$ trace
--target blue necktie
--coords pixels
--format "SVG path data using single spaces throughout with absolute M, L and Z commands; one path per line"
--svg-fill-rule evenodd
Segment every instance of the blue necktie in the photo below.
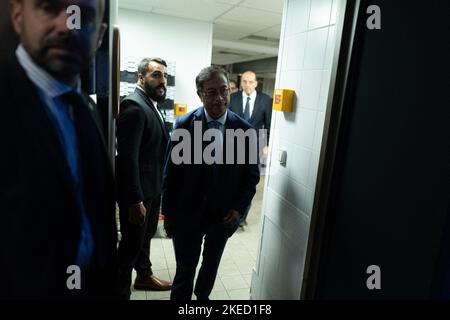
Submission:
M 219 121 L 213 120 L 209 122 L 208 123 L 208 129 L 214 129 L 219 130 L 222 134 L 221 128 L 222 124 Z M 215 156 L 214 152 L 213 155 L 214 156 Z
M 77 164 L 78 167 L 76 173 L 73 177 L 75 193 L 81 210 L 81 233 L 76 263 L 83 269 L 88 266 L 93 256 L 94 246 L 93 230 L 86 211 L 84 197 L 83 176 L 85 164 L 99 159 L 92 160 L 89 156 L 89 150 L 92 146 L 92 140 L 96 133 L 96 129 L 91 116 L 87 104 L 80 95 L 75 92 L 71 91 L 60 97 L 64 104 L 70 108 L 77 134 L 78 154 L 79 161 Z
M 250 99 L 252 98 L 248 97 L 247 96 L 247 100 L 244 111 L 244 119 L 248 121 L 250 118 Z
M 220 130 L 221 124 L 219 121 L 213 120 L 209 122 L 208 123 L 208 128 L 211 129 L 215 129 Z
M 217 218 L 216 205 L 218 195 L 217 192 L 220 179 L 219 176 L 219 168 L 217 163 L 209 164 L 204 163 L 204 177 L 205 181 L 204 190 L 206 198 L 206 210 L 207 220 L 212 221 Z M 220 131 L 222 125 L 219 121 L 212 120 L 207 123 L 207 129 L 216 129 Z M 215 150 L 213 150 L 212 155 L 214 158 L 215 154 Z

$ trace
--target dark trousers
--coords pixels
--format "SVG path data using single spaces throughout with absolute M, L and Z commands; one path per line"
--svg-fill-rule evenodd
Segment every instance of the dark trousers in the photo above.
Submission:
M 250 204 L 245 211 L 240 220 L 241 225 L 242 223 L 246 223 L 246 220 L 251 207 L 251 204 Z
M 154 199 L 144 201 L 144 205 L 147 211 L 145 221 L 143 225 L 131 225 L 128 219 L 128 206 L 119 205 L 121 239 L 118 250 L 119 260 L 119 294 L 126 299 L 130 296 L 131 277 L 133 268 L 136 270 L 138 276 L 144 278 L 152 275 L 150 256 L 150 241 L 156 232 L 158 223 L 160 204 L 160 195 Z
M 194 284 L 194 278 L 201 251 L 202 244 L 204 239 L 203 259 L 202 263 L 195 286 L 194 292 L 198 300 L 207 300 L 213 288 L 215 281 L 219 265 L 227 240 L 237 227 L 230 229 L 226 229 L 220 224 L 214 224 L 199 230 L 186 230 L 174 233 L 173 240 L 177 267 L 175 277 L 172 285 L 171 300 L 191 300 Z

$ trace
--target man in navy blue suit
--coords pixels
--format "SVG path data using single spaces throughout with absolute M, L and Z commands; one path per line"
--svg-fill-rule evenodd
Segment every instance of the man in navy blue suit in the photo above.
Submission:
M 209 67 L 202 70 L 196 78 L 197 92 L 204 106 L 178 119 L 168 148 L 164 173 L 162 211 L 165 216 L 165 225 L 167 233 L 172 235 L 177 265 L 176 274 L 172 285 L 171 300 L 190 300 L 193 291 L 198 300 L 207 300 L 213 287 L 222 254 L 228 239 L 236 230 L 245 211 L 254 196 L 259 178 L 256 132 L 252 126 L 227 108 L 230 100 L 229 81 L 228 74 L 221 68 Z M 194 278 L 203 242 L 204 247 L 202 263 L 194 289 Z

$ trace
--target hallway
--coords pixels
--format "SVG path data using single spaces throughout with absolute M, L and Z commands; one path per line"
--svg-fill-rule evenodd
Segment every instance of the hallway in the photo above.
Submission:
M 248 216 L 248 222 L 243 231 L 240 227 L 236 232 L 229 240 L 225 249 L 214 288 L 210 296 L 210 300 L 248 300 L 250 296 L 251 275 L 256 263 L 257 251 L 260 235 L 260 215 L 263 196 L 264 180 L 264 176 L 261 176 L 261 180 L 257 187 L 257 192 L 253 200 L 251 210 Z M 171 239 L 156 237 L 151 240 L 151 258 L 155 275 L 163 279 L 169 279 L 172 281 L 175 275 L 176 263 Z M 132 289 L 131 300 L 169 300 L 170 295 L 170 291 L 161 292 L 153 291 L 136 291 Z M 133 282 L 136 276 L 134 269 L 133 271 Z

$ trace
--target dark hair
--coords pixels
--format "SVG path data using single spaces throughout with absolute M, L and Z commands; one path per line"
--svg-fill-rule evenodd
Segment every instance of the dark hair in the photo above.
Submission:
M 237 87 L 237 82 L 235 80 L 231 80 L 229 81 L 231 85 L 231 83 L 234 83 Z
M 203 85 L 206 81 L 207 81 L 213 78 L 213 77 L 223 75 L 226 79 L 228 84 L 229 82 L 229 75 L 227 71 L 220 67 L 215 66 L 211 66 L 201 70 L 199 74 L 197 75 L 196 80 L 196 84 L 197 92 L 200 96 Z
M 138 65 L 138 73 L 143 75 L 144 77 L 148 71 L 149 63 L 151 62 L 155 62 L 164 66 L 167 67 L 167 63 L 162 59 L 160 58 L 155 57 L 151 58 L 144 58 Z

